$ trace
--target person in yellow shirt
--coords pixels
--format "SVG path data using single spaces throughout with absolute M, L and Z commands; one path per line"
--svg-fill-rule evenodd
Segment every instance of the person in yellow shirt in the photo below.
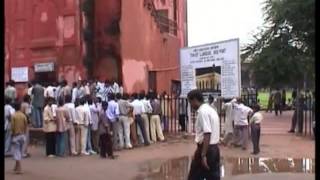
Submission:
M 16 162 L 15 164 L 14 171 L 15 173 L 20 174 L 22 173 L 21 160 L 23 157 L 23 149 L 24 145 L 26 142 L 26 135 L 28 123 L 26 115 L 21 111 L 21 104 L 17 101 L 14 106 L 14 107 L 16 111 L 11 118 L 12 143 L 13 157 Z

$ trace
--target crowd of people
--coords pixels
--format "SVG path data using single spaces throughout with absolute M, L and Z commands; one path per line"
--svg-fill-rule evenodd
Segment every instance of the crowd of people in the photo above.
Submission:
M 45 135 L 46 144 L 45 149 L 47 157 L 57 157 L 99 154 L 103 158 L 115 159 L 114 150 L 131 149 L 138 146 L 147 146 L 158 141 L 164 141 L 163 128 L 166 128 L 166 124 L 160 117 L 165 117 L 162 105 L 157 94 L 151 91 L 147 93 L 143 92 L 129 94 L 124 92 L 122 86 L 116 82 L 78 81 L 69 86 L 67 82 L 42 84 L 34 81 L 28 85 L 21 100 L 17 99 L 17 94 L 14 82 L 10 81 L 6 85 L 5 94 L 5 156 L 13 155 L 17 162 L 15 170 L 20 171 L 21 167 L 19 163 L 21 158 L 28 157 L 29 127 L 42 128 Z M 219 101 L 210 96 L 208 103 L 218 114 L 225 111 L 225 122 L 223 126 L 224 134 L 219 142 L 226 146 L 239 147 L 246 151 L 251 132 L 253 148 L 252 154 L 257 154 L 261 151 L 259 147 L 260 135 L 260 124 L 263 119 L 258 102 L 250 107 L 246 106 L 240 98 L 219 100 L 225 101 L 219 107 Z M 179 99 L 177 112 L 181 131 L 186 131 L 186 116 L 188 105 L 187 101 Z M 271 98 L 275 108 L 276 114 L 281 113 L 285 103 L 285 93 L 278 90 Z M 303 114 L 298 112 L 299 108 L 294 111 L 292 126 L 289 132 L 293 132 L 297 124 L 299 132 L 303 130 L 299 118 Z M 295 92 L 292 93 L 293 106 L 297 107 L 300 101 Z
M 260 140 L 260 135 L 261 123 L 263 119 L 263 115 L 260 111 L 260 105 L 256 103 L 256 104 L 251 107 L 244 105 L 243 101 L 239 98 L 235 98 L 233 99 L 225 99 L 222 108 L 225 113 L 224 131 L 224 135 L 221 140 L 221 143 L 226 146 L 238 148 L 242 148 L 243 150 L 247 150 L 248 146 L 249 137 L 249 133 L 250 133 L 253 146 L 253 150 L 252 154 L 256 155 L 261 151 L 259 146 Z M 210 105 L 215 108 L 217 107 L 214 103 Z
M 5 120 L 6 140 L 5 151 L 6 155 L 13 155 L 17 162 L 15 171 L 21 172 L 20 162 L 21 158 L 29 156 L 27 148 L 29 139 L 29 131 L 28 127 L 42 128 L 45 134 L 46 148 L 46 155 L 49 157 L 63 156 L 92 155 L 99 153 L 102 158 L 108 157 L 112 159 L 118 157 L 112 152 L 115 150 L 130 149 L 143 145 L 147 146 L 154 143 L 165 140 L 163 133 L 160 119 L 161 109 L 161 105 L 156 94 L 152 92 L 143 92 L 130 94 L 123 92 L 122 86 L 115 82 L 111 83 L 107 81 L 105 83 L 81 81 L 74 83 L 71 88 L 65 80 L 58 84 L 54 83 L 43 86 L 38 81 L 28 85 L 22 103 L 17 97 L 13 82 L 8 82 L 5 92 Z M 13 145 L 15 141 L 17 145 Z

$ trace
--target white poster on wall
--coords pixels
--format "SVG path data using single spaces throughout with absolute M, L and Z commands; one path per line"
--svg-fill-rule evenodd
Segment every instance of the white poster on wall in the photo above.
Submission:
M 222 97 L 226 98 L 239 97 L 241 92 L 241 76 L 239 48 L 239 39 L 232 39 L 229 40 L 213 43 L 198 46 L 183 48 L 180 51 L 181 84 L 181 96 L 186 97 L 187 93 L 193 89 L 199 89 L 204 92 L 215 93 L 219 93 Z
M 11 79 L 15 81 L 16 82 L 28 82 L 28 67 L 15 67 L 11 69 Z

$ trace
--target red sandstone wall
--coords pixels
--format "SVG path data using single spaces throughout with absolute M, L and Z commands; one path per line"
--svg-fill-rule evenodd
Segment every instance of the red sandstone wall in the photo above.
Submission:
M 95 62 L 95 76 L 104 81 L 104 80 L 108 79 L 110 80 L 114 78 L 117 80 L 121 80 L 121 76 L 122 74 L 121 70 L 120 41 L 120 34 L 114 34 L 110 33 L 108 29 L 112 29 L 113 22 L 119 23 L 121 16 L 121 0 L 96 0 L 95 3 L 95 47 L 96 51 L 95 53 L 96 57 Z
M 151 12 L 144 7 L 143 0 L 137 0 L 133 1 L 122 1 L 121 33 L 121 44 L 123 76 L 123 80 L 125 85 L 125 89 L 130 92 L 143 90 L 147 90 L 148 86 L 148 70 L 152 70 L 157 71 L 157 91 L 160 92 L 165 91 L 170 92 L 171 80 L 175 79 L 179 79 L 179 54 L 180 42 L 178 38 L 173 36 L 159 33 L 160 31 L 151 15 Z
M 56 65 L 57 80 L 64 78 L 71 82 L 77 79 L 80 74 L 83 78 L 85 73 L 82 64 L 80 36 L 80 21 L 79 0 L 5 0 L 6 12 L 5 10 L 6 26 L 7 33 L 6 33 L 8 49 L 8 56 L 10 60 L 6 68 L 6 72 L 9 74 L 12 67 L 20 67 L 25 66 L 29 67 L 29 80 L 32 80 L 34 76 L 34 64 L 42 62 L 54 62 Z M 72 68 L 76 72 L 69 72 Z

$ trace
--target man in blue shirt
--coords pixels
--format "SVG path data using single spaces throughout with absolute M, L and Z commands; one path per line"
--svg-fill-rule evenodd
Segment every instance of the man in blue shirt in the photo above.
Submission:
M 123 129 L 120 122 L 119 122 L 118 118 L 120 114 L 119 107 L 118 103 L 115 100 L 115 96 L 112 92 L 108 97 L 109 100 L 108 105 L 106 112 L 107 117 L 109 120 L 112 126 L 113 136 L 113 141 L 115 149 L 119 149 L 118 138 L 123 137 L 122 135 L 123 133 Z

